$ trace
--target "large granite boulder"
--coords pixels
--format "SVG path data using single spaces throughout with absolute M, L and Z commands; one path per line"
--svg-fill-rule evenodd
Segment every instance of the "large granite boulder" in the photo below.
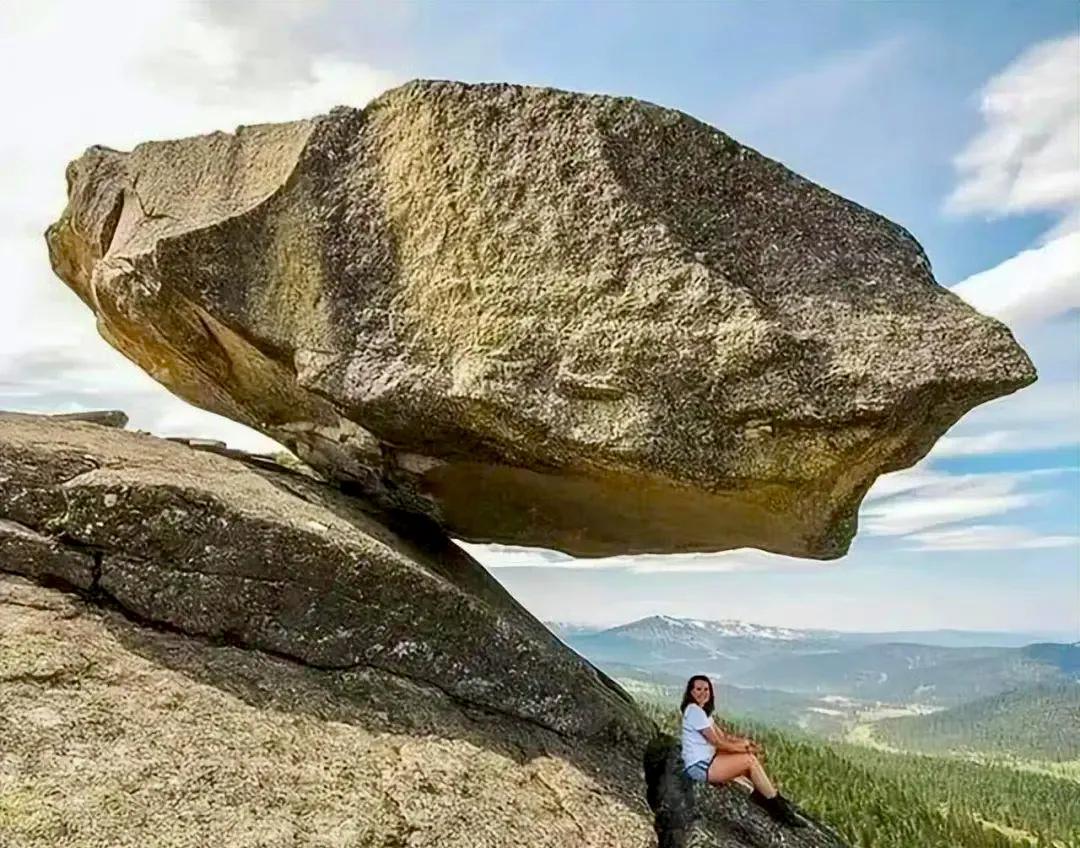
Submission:
M 714 550 L 745 546 L 822 559 L 843 555 L 854 533 L 858 504 L 877 475 L 915 463 L 966 410 L 1032 382 L 1033 366 L 1003 325 L 982 316 L 935 283 L 926 255 L 908 231 L 828 191 L 685 114 L 629 99 L 505 85 L 415 82 L 386 93 L 363 109 L 340 108 L 314 119 L 141 145 L 129 153 L 93 147 L 68 168 L 69 205 L 47 236 L 54 269 L 96 312 L 101 335 L 170 389 L 192 403 L 248 424 L 284 443 L 326 476 L 356 486 L 385 506 L 425 515 L 462 539 L 551 547 L 579 555 Z

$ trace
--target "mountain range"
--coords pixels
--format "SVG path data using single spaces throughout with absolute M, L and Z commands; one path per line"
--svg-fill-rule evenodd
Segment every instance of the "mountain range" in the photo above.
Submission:
M 900 704 L 916 703 L 944 707 L 1030 685 L 1046 685 L 1080 678 L 1080 644 L 1039 643 L 1037 634 L 995 633 L 949 630 L 891 633 L 858 633 L 773 627 L 732 620 L 710 621 L 663 616 L 652 616 L 615 627 L 596 629 L 548 624 L 567 644 L 618 678 L 671 687 L 695 673 L 708 674 L 718 683 L 814 696 L 836 696 Z

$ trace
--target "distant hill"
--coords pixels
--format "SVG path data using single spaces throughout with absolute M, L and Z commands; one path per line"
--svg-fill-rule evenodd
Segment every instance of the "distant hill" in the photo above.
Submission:
M 864 644 L 897 643 L 910 643 L 944 647 L 1006 647 L 1017 648 L 1036 643 L 1068 643 L 1076 638 L 1077 633 L 1038 633 L 983 631 L 972 631 L 940 629 L 921 631 L 897 631 L 873 633 L 855 633 L 845 634 Z
M 567 636 L 566 642 L 595 663 L 621 663 L 657 669 L 685 678 L 694 673 L 704 673 L 723 678 L 748 662 L 775 656 L 810 651 L 837 650 L 847 645 L 843 640 L 826 631 L 811 631 L 755 625 L 737 621 L 706 621 L 665 616 L 653 616 L 593 633 Z
M 772 627 L 737 621 L 708 621 L 654 615 L 628 624 L 591 632 L 562 630 L 561 639 L 602 668 L 617 665 L 638 668 L 634 678 L 648 680 L 660 674 L 684 681 L 692 673 L 706 673 L 717 682 L 818 696 L 836 695 L 865 700 L 949 706 L 1023 686 L 1054 683 L 1080 676 L 1080 647 L 1065 644 L 1003 645 L 999 643 L 1021 641 L 1020 634 L 980 634 L 968 631 L 928 631 L 918 635 L 937 638 L 948 645 L 920 644 L 907 641 L 881 641 L 888 636 L 909 634 L 854 633 Z M 984 637 L 995 644 L 974 647 L 971 643 Z
M 752 666 L 735 674 L 730 682 L 819 694 L 835 694 L 900 703 L 919 703 L 951 705 L 1025 686 L 1063 682 L 1075 677 L 1080 649 L 1074 646 L 1030 646 L 1023 648 L 948 648 L 900 643 L 873 645 L 835 653 L 781 658 Z
M 974 701 L 934 714 L 883 720 L 874 725 L 874 737 L 890 745 L 907 750 L 940 753 L 963 750 L 995 754 L 1007 754 L 1022 758 L 1060 761 L 1080 759 L 1080 683 L 1072 682 L 1013 690 Z

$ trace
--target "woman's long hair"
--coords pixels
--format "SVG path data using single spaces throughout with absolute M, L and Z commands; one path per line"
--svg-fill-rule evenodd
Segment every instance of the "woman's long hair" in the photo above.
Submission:
M 691 696 L 691 691 L 696 681 L 704 681 L 709 687 L 709 699 L 703 707 L 703 711 L 710 717 L 714 710 L 714 699 L 715 695 L 713 685 L 711 681 L 707 676 L 701 675 L 696 675 L 691 677 L 687 683 L 680 707 L 680 714 L 684 711 L 689 704 L 696 703 Z

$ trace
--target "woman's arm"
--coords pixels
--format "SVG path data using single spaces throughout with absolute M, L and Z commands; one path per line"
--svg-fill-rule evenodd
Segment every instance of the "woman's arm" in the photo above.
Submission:
M 728 736 L 720 731 L 715 723 L 701 731 L 706 740 L 710 742 L 718 753 L 753 753 L 755 746 L 749 740 L 745 740 L 735 737 Z
M 715 724 L 721 737 L 726 739 L 730 742 L 742 745 L 749 745 L 750 752 L 757 754 L 762 752 L 762 747 L 755 741 L 749 737 L 739 736 L 740 735 L 725 732 L 719 723 L 714 719 Z

